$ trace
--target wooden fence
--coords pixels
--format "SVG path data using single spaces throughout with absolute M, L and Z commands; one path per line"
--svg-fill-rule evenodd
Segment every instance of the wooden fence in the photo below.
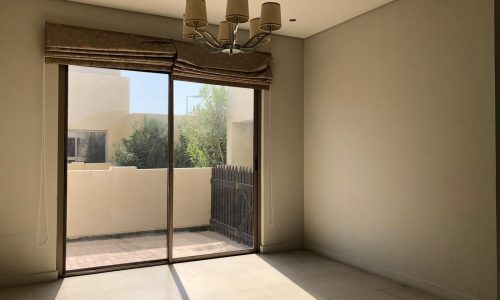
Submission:
M 237 242 L 252 246 L 253 242 L 253 209 L 254 207 L 253 172 L 250 168 L 231 166 L 225 165 L 212 168 L 211 189 L 211 218 L 210 222 L 212 230 L 228 237 Z

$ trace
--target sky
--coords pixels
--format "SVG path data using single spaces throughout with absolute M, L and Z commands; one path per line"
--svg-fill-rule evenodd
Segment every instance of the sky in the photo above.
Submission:
M 143 113 L 168 114 L 168 81 L 169 75 L 165 74 L 130 71 L 121 71 L 121 75 L 130 79 L 130 113 Z M 174 81 L 174 115 L 186 115 L 186 97 L 188 103 L 187 109 L 190 113 L 196 104 L 200 103 L 201 99 L 197 97 L 199 89 L 203 84 L 190 82 Z

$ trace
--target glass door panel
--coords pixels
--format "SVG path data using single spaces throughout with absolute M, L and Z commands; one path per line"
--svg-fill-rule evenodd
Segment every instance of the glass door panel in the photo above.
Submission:
M 167 259 L 167 214 L 168 110 L 168 97 L 169 76 L 165 74 L 70 66 L 68 72 L 68 104 L 67 164 L 66 271 L 82 270 Z
M 254 156 L 254 90 L 180 81 L 174 81 L 174 136 L 173 219 L 173 258 L 197 257 L 253 249 L 254 223 L 254 209 L 255 205 L 253 168 Z

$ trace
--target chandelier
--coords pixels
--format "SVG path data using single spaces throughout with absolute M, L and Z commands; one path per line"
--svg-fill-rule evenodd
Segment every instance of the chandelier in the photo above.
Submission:
M 220 22 L 217 38 L 205 29 L 208 24 L 207 19 L 206 0 L 186 0 L 186 4 L 185 13 L 183 17 L 183 37 L 207 45 L 216 52 L 221 52 L 231 54 L 249 52 L 254 50 L 259 46 L 268 43 L 272 32 L 281 29 L 281 13 L 280 4 L 275 2 L 266 2 L 262 4 L 260 18 L 255 18 L 250 20 L 250 38 L 244 43 L 240 44 L 238 41 L 238 30 L 240 25 L 249 21 L 249 9 L 248 0 L 227 0 L 225 21 Z

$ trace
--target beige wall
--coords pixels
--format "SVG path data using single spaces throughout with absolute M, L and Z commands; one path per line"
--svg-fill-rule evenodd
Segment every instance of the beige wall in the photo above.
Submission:
M 166 229 L 167 219 L 167 169 L 137 169 L 133 167 L 113 167 L 107 170 L 78 170 L 68 171 L 68 200 L 67 205 L 68 217 L 67 236 L 71 238 L 86 236 Z M 192 168 L 188 169 L 175 169 L 174 190 L 174 207 L 175 211 L 174 228 L 204 226 L 210 224 L 211 200 L 211 168 Z M 196 185 L 196 189 L 191 188 Z
M 254 91 L 250 89 L 230 87 L 228 89 L 227 124 L 227 164 L 247 167 L 253 169 L 254 135 Z
M 72 162 L 67 164 L 67 170 L 107 170 L 111 167 L 111 163 L 92 163 L 76 162 Z
M 124 136 L 123 119 L 129 114 L 129 96 L 130 92 L 129 83 L 129 78 L 122 77 L 119 70 L 76 67 L 72 66 L 69 71 L 68 88 L 68 129 L 95 130 L 106 130 L 106 162 L 110 162 L 115 152 L 115 146 L 120 143 Z
M 129 104 L 130 90 L 128 77 L 122 77 L 119 70 L 80 67 L 72 66 L 69 69 L 68 92 L 68 123 L 70 130 L 74 127 L 97 114 L 105 112 L 121 112 L 125 117 L 129 112 Z
M 58 0 L 21 0 L 17 1 L 3 1 L 0 10 L 0 34 L 3 38 L 0 53 L 0 140 L 9 147 L 0 147 L 0 284 L 54 278 L 56 267 L 56 208 L 57 102 L 57 66 L 43 64 L 44 34 L 44 22 L 47 21 L 140 34 L 180 39 L 182 30 L 181 21 L 162 17 L 103 8 Z M 302 68 L 303 40 L 276 36 L 270 47 L 275 56 L 273 72 L 276 79 L 272 89 L 272 102 L 273 138 L 277 137 L 272 148 L 274 163 L 271 179 L 264 177 L 263 208 L 273 207 L 272 215 L 276 215 L 271 225 L 263 225 L 263 245 L 268 246 L 278 246 L 286 248 L 302 245 L 303 200 L 302 187 L 302 121 L 303 77 Z M 46 176 L 42 177 L 40 172 L 42 136 L 41 129 L 44 94 L 46 97 Z M 46 188 L 40 203 L 41 182 L 46 182 Z M 267 193 L 268 185 L 271 181 L 274 188 L 272 193 Z M 278 198 L 269 204 L 268 198 L 270 194 Z M 269 215 L 267 210 L 263 209 L 267 221 Z M 42 212 L 39 219 L 39 206 Z M 266 130 L 264 139 L 268 136 Z M 269 169 L 264 165 L 263 170 Z
M 273 54 L 273 70 L 274 78 L 270 91 L 263 92 L 262 129 L 262 153 L 263 165 L 261 165 L 262 183 L 262 195 L 263 201 L 261 209 L 263 250 L 269 251 L 303 247 L 303 213 L 304 207 L 303 198 L 304 194 L 303 183 L 304 174 L 303 153 L 304 146 L 303 121 L 303 87 L 304 45 L 303 40 L 286 38 L 281 36 L 274 36 L 271 46 L 271 50 Z
M 398 0 L 393 3 L 307 39 L 305 45 L 305 233 L 306 247 L 386 275 L 446 294 L 452 299 L 496 299 L 495 160 L 493 0 L 475 1 Z

